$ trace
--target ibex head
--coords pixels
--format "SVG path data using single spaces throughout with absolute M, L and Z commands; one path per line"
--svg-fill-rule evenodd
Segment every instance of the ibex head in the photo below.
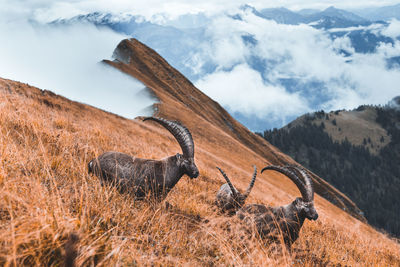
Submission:
M 191 178 L 197 178 L 199 174 L 199 172 L 197 166 L 195 165 L 194 158 L 186 158 L 182 155 L 180 154 L 175 155 L 177 156 L 178 163 L 181 167 L 184 173 L 185 174 L 189 176 Z
M 182 172 L 187 175 L 191 178 L 197 178 L 199 174 L 199 171 L 194 161 L 194 145 L 193 140 L 191 134 L 188 129 L 177 121 L 169 121 L 162 118 L 152 117 L 146 117 L 142 121 L 152 120 L 160 124 L 168 130 L 175 138 L 178 142 L 182 150 L 183 154 L 177 154 L 176 156 L 177 160 L 177 164 L 181 167 Z
M 302 194 L 303 198 L 297 198 L 296 201 L 296 206 L 299 208 L 300 212 L 300 216 L 305 216 L 307 219 L 312 220 L 317 220 L 318 218 L 318 214 L 314 206 L 314 191 L 312 181 L 307 172 L 302 168 L 295 166 L 287 166 L 287 168 L 296 172 L 300 174 L 301 178 L 302 176 L 305 183 L 304 185 L 303 183 L 304 190 L 305 188 L 304 193 L 300 190 Z
M 304 216 L 306 218 L 310 220 L 317 220 L 318 218 L 318 214 L 314 206 L 314 202 L 306 202 L 301 198 L 296 198 L 295 203 L 296 206 L 300 212 L 300 216 Z
M 256 165 L 254 167 L 254 171 L 253 176 L 249 185 L 247 189 L 243 194 L 235 188 L 228 177 L 225 173 L 220 167 L 215 167 L 220 171 L 227 183 L 221 186 L 221 187 L 217 194 L 216 199 L 216 204 L 223 212 L 227 212 L 231 214 L 235 213 L 237 210 L 243 206 L 253 187 L 256 179 L 257 171 Z
M 309 219 L 310 220 L 317 220 L 318 214 L 314 206 L 314 192 L 311 178 L 309 176 L 304 169 L 296 166 L 288 166 L 282 167 L 270 165 L 262 169 L 261 173 L 266 170 L 274 170 L 279 172 L 285 175 L 293 181 L 296 185 L 301 193 L 302 197 L 300 198 L 296 198 L 293 204 L 295 205 L 299 213 L 300 217 Z M 300 174 L 300 175 L 304 180 L 304 184 L 299 178 L 296 173 Z

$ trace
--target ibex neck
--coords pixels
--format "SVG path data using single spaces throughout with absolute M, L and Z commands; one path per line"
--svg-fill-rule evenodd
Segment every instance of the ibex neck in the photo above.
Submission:
M 166 163 L 165 173 L 164 178 L 165 176 L 165 186 L 168 190 L 169 189 L 173 188 L 183 175 L 184 173 L 183 171 L 178 164 L 178 161 L 176 156 L 172 156 L 164 159 Z
M 300 211 L 297 206 L 295 202 L 295 201 L 291 203 L 285 206 L 284 206 L 283 210 L 284 208 L 285 217 L 287 221 L 296 222 L 297 226 L 298 224 L 299 229 L 301 228 L 304 222 L 305 218 L 304 216 L 301 216 Z

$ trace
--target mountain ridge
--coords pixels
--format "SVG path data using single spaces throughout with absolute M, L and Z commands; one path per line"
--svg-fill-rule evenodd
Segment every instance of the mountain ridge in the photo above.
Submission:
M 396 19 L 400 19 L 400 4 L 396 4 L 398 5 L 385 6 L 376 8 L 369 8 L 363 9 L 353 10 L 353 12 L 363 17 L 365 17 L 371 20 L 386 20 L 396 18 Z
M 372 22 L 351 12 L 342 9 L 338 9 L 332 6 L 325 9 L 321 11 L 317 10 L 314 12 L 304 13 L 293 11 L 283 7 L 277 8 L 269 8 L 263 9 L 259 11 L 251 6 L 244 6 L 249 9 L 256 15 L 262 17 L 266 19 L 272 19 L 278 23 L 289 24 L 293 24 L 295 25 L 303 23 L 305 24 L 309 24 L 316 28 L 340 28 L 363 25 L 364 26 L 371 24 Z

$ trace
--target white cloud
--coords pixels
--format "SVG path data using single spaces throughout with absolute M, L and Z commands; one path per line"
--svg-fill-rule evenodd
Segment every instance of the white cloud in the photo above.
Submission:
M 269 117 L 273 120 L 284 120 L 287 116 L 298 113 L 301 114 L 310 110 L 305 100 L 300 97 L 298 93 L 288 93 L 282 86 L 274 86 L 269 84 L 265 84 L 260 74 L 245 64 L 236 66 L 230 71 L 220 71 L 207 75 L 196 83 L 196 86 L 208 95 L 232 111 L 263 118 Z
M 210 25 L 207 26 L 206 35 L 207 41 L 202 44 L 202 48 L 208 58 L 214 62 L 217 63 L 219 68 L 232 68 L 234 65 L 245 61 L 245 57 L 248 49 L 245 46 L 241 37 L 241 33 L 244 33 L 241 28 L 242 21 L 233 20 L 226 16 L 219 16 L 212 21 Z
M 385 104 L 392 98 L 399 94 L 398 87 L 400 83 L 400 71 L 396 69 L 387 70 L 386 58 L 400 55 L 400 41 L 393 44 L 380 44 L 376 53 L 366 54 L 355 53 L 350 40 L 346 35 L 332 40 L 324 31 L 313 28 L 307 25 L 285 25 L 262 19 L 250 13 L 241 12 L 242 20 L 235 20 L 227 16 L 215 20 L 207 29 L 207 39 L 195 58 L 202 58 L 204 62 L 211 62 L 217 66 L 215 73 L 207 75 L 198 81 L 197 86 L 232 111 L 239 112 L 249 117 L 254 116 L 266 118 L 272 117 L 280 121 L 279 116 L 286 117 L 297 116 L 312 109 L 350 109 L 362 104 Z M 259 73 L 247 66 L 251 60 L 251 56 L 258 57 L 266 67 L 263 80 Z M 281 79 L 296 79 L 299 84 L 293 88 L 282 87 Z M 243 34 L 250 35 L 254 38 L 255 44 L 245 45 L 241 38 Z M 342 49 L 353 55 L 349 58 L 341 54 Z M 323 85 L 317 87 L 309 83 L 317 82 Z
M 400 21 L 395 19 L 392 19 L 388 27 L 380 32 L 384 35 L 390 37 L 394 39 L 398 37 L 400 37 Z
M 109 58 L 118 43 L 125 36 L 106 30 L 100 30 L 93 26 L 86 25 L 74 26 L 55 26 L 32 25 L 22 22 L 14 24 L 0 24 L 0 36 L 6 37 L 0 43 L 0 77 L 6 78 L 28 83 L 43 89 L 48 89 L 71 99 L 86 103 L 129 118 L 133 118 L 144 113 L 143 109 L 152 104 L 150 97 L 143 95 L 139 96 L 136 94 L 143 89 L 144 85 L 130 77 L 112 68 L 99 63 L 102 59 Z

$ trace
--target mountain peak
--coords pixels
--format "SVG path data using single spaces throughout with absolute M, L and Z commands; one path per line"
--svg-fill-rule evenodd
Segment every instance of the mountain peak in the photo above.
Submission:
M 277 22 L 277 23 L 290 24 L 298 24 L 303 22 L 304 18 L 303 16 L 288 9 L 284 7 L 281 7 L 277 8 L 267 8 L 263 9 L 256 13 L 255 14 L 266 19 L 271 19 Z
M 351 12 L 344 10 L 333 7 L 335 6 L 330 6 L 319 14 L 326 16 L 334 17 L 351 21 L 356 22 L 363 22 L 367 21 L 366 19 L 359 16 Z
M 389 100 L 388 107 L 394 109 L 398 111 L 400 111 L 400 96 L 396 96 L 398 97 L 394 97 L 390 102 Z
M 334 7 L 334 6 L 331 6 L 327 8 L 323 11 L 338 11 L 341 10 Z

